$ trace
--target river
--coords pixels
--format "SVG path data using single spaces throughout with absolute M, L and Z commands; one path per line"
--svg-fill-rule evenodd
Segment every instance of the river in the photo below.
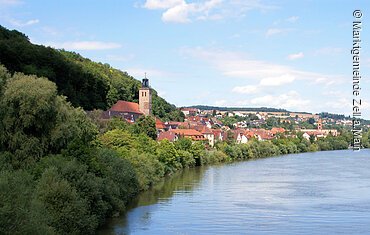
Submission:
M 141 193 L 129 206 L 128 212 L 122 217 L 113 219 L 107 223 L 106 227 L 100 230 L 98 234 L 311 234 L 370 234 L 370 150 L 363 150 L 356 152 L 346 150 L 342 151 L 318 152 L 289 155 L 235 163 L 189 169 L 167 178 L 151 190 Z

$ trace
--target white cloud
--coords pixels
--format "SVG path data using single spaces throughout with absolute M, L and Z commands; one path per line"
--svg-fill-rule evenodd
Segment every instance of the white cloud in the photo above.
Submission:
M 63 43 L 54 42 L 46 43 L 46 45 L 57 48 L 62 48 L 68 50 L 103 50 L 114 49 L 122 47 L 120 44 L 111 42 L 91 41 L 75 41 L 73 42 L 61 42 Z
M 233 88 L 232 91 L 232 92 L 244 94 L 252 94 L 257 92 L 258 90 L 258 86 L 248 85 L 246 86 L 238 86 Z
M 227 101 L 225 100 L 218 100 L 214 102 L 214 105 L 217 106 L 223 106 L 227 104 Z
M 176 6 L 181 5 L 186 2 L 183 0 L 147 0 L 144 5 L 144 8 L 151 9 L 168 9 Z
M 285 33 L 291 31 L 292 31 L 292 29 L 282 28 L 270 28 L 266 31 L 265 35 L 266 37 L 270 37 L 275 35 Z
M 298 16 L 292 16 L 288 18 L 287 17 L 286 21 L 291 23 L 295 23 L 299 18 Z
M 24 22 L 17 20 L 13 19 L 9 19 L 9 21 L 13 26 L 20 27 L 28 26 L 33 25 L 39 23 L 39 20 L 37 19 L 27 20 L 29 21 Z
M 237 17 L 244 16 L 245 12 L 249 11 L 253 9 L 257 9 L 263 11 L 276 8 L 266 4 L 262 4 L 260 0 L 230 0 L 226 1 L 222 0 L 202 0 L 194 2 L 190 2 L 187 0 L 146 0 L 143 7 L 150 10 L 164 10 L 162 17 L 163 22 L 183 23 L 187 23 L 196 20 L 218 20 L 230 17 Z
M 280 19 L 273 22 L 273 25 L 278 25 L 282 23 L 288 22 L 290 23 L 294 23 L 300 18 L 297 16 L 292 16 L 283 20 Z
M 156 69 L 152 69 L 136 68 L 126 68 L 128 69 L 124 69 L 132 76 L 133 76 L 138 79 L 143 78 L 144 78 L 146 72 L 146 76 L 149 78 L 152 78 L 169 77 L 171 74 L 165 71 L 160 70 Z
M 342 110 L 345 108 L 348 110 L 351 110 L 352 108 L 352 100 L 348 98 L 344 98 L 339 96 L 334 100 L 332 100 L 325 103 L 326 107 L 331 109 Z
M 315 56 L 319 56 L 326 55 L 331 56 L 340 54 L 344 51 L 343 48 L 331 47 L 323 47 L 325 48 L 321 48 L 314 51 L 313 53 Z
M 168 9 L 168 10 L 164 12 L 162 16 L 162 20 L 165 22 L 184 23 L 190 22 L 189 15 L 193 10 L 194 12 L 194 5 L 192 4 L 188 4 L 185 3 L 178 5 Z
M 304 57 L 304 53 L 302 52 L 298 52 L 300 53 L 292 54 L 288 55 L 288 59 L 290 60 L 294 60 L 299 59 Z
M 266 95 L 264 96 L 251 99 L 250 103 L 257 106 L 279 107 L 280 108 L 298 110 L 308 110 L 310 105 L 311 101 L 306 99 L 301 98 L 298 92 L 294 91 L 290 91 L 290 92 L 276 96 L 270 95 Z
M 161 98 L 166 98 L 166 96 L 167 92 L 159 90 L 160 91 L 156 91 L 158 92 L 158 96 L 163 97 Z
M 265 86 L 280 86 L 285 84 L 292 83 L 295 79 L 295 77 L 289 74 L 284 74 L 284 75 L 272 77 L 263 78 L 260 82 L 260 85 Z
M 343 76 L 329 75 L 295 69 L 291 67 L 267 62 L 266 61 L 250 59 L 239 53 L 230 51 L 206 49 L 200 47 L 196 48 L 185 48 L 180 52 L 184 55 L 193 57 L 207 62 L 212 65 L 215 69 L 219 70 L 224 76 L 236 78 L 240 78 L 248 80 L 259 81 L 259 85 L 264 86 L 271 84 L 276 85 L 274 86 L 295 82 L 293 81 L 304 80 L 327 85 L 334 83 L 339 83 L 345 79 Z
M 0 0 L 0 6 L 5 6 L 18 5 L 24 2 L 21 1 L 19 0 Z

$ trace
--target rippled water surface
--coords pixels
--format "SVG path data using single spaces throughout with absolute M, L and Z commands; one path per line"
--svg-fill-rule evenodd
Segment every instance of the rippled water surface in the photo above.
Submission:
M 308 153 L 300 154 L 200 168 L 190 169 L 168 178 L 151 190 L 141 194 L 131 203 L 129 211 L 122 217 L 112 220 L 101 230 L 99 234 L 370 234 L 370 150 L 363 150 L 358 153 L 347 151 L 339 151 Z

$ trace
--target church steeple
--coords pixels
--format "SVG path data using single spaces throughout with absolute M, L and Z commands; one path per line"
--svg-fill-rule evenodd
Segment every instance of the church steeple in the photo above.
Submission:
M 142 79 L 142 88 L 149 88 L 149 79 L 147 79 L 146 74 L 145 72 L 145 77 L 146 78 Z
M 145 72 L 145 76 L 143 80 L 142 78 L 142 86 L 139 90 L 139 108 L 142 113 L 147 116 L 152 114 L 152 97 L 151 90 L 149 86 L 149 79 L 147 79 L 146 74 Z

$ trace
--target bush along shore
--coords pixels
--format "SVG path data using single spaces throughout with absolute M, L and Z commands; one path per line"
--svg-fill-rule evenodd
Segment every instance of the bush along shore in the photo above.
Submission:
M 181 138 L 173 143 L 166 140 L 159 142 L 155 141 L 155 120 L 151 117 L 140 118 L 134 125 L 115 119 L 103 122 L 97 118 L 87 116 L 82 109 L 72 107 L 65 97 L 58 95 L 57 88 L 54 83 L 44 78 L 18 73 L 11 75 L 0 65 L 0 234 L 94 234 L 98 227 L 104 224 L 106 218 L 114 216 L 124 212 L 126 203 L 139 192 L 147 189 L 165 176 L 181 169 L 195 166 L 240 160 L 254 159 L 284 154 L 323 150 L 346 149 L 350 141 L 350 137 L 343 135 L 339 137 L 329 137 L 311 142 L 298 135 L 298 138 L 282 138 L 269 141 L 260 141 L 252 140 L 245 144 L 237 144 L 230 142 L 217 143 L 215 148 L 207 151 L 203 143 Z

